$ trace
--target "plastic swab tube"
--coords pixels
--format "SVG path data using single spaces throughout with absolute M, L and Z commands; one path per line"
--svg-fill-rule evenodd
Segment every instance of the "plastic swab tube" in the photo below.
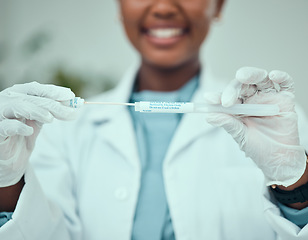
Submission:
M 213 113 L 218 112 L 230 114 L 234 115 L 257 116 L 274 116 L 280 114 L 280 110 L 278 105 L 272 104 L 236 104 L 230 107 L 224 107 L 220 105 L 200 103 L 186 102 L 155 102 L 143 101 L 132 103 L 105 102 L 85 102 L 85 100 L 79 97 L 76 97 L 67 101 L 60 101 L 63 105 L 74 108 L 82 108 L 85 104 L 114 105 L 131 106 L 135 107 L 135 111 L 146 113 Z M 17 96 L 25 94 L 12 92 L 10 95 Z
M 146 113 L 213 113 L 218 112 L 230 114 L 234 115 L 257 116 L 272 116 L 279 115 L 280 111 L 278 105 L 270 104 L 237 104 L 230 107 L 224 107 L 220 105 L 186 102 L 152 102 L 144 101 L 132 103 L 101 102 L 86 102 L 80 98 L 75 98 L 67 102 L 62 104 L 75 108 L 79 108 L 86 104 L 115 105 L 130 106 L 134 106 L 136 111 Z
M 278 115 L 280 111 L 278 105 L 256 104 L 237 104 L 230 107 L 223 107 L 222 105 L 206 104 L 202 103 L 182 102 L 135 102 L 135 111 L 143 112 L 148 113 L 211 113 L 218 112 L 230 114 L 235 115 L 260 116 L 269 116 Z

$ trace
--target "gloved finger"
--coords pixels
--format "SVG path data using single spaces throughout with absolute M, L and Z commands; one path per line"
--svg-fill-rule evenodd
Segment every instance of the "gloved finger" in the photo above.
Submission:
M 276 90 L 274 85 L 272 81 L 268 78 L 268 74 L 266 70 L 252 67 L 246 67 L 239 69 L 236 74 L 236 79 L 241 82 L 241 83 L 246 84 L 249 86 L 253 86 L 256 91 L 260 91 L 267 92 L 273 90 L 277 91 Z M 243 96 L 251 97 L 254 93 L 250 93 L 246 91 L 248 90 L 242 88 L 241 92 Z
M 33 96 L 27 96 L 25 99 L 26 101 L 31 103 L 47 111 L 52 114 L 52 116 L 60 120 L 71 120 L 75 119 L 77 115 L 78 109 L 72 108 L 64 105 L 60 102 L 45 98 Z
M 48 109 L 53 116 L 57 119 L 62 120 L 72 120 L 76 119 L 76 118 L 78 114 L 79 109 L 69 107 L 65 106 L 58 102 L 54 102 L 54 103 L 48 106 Z
M 255 84 L 262 82 L 267 77 L 267 73 L 265 70 L 252 67 L 242 67 L 236 72 L 236 76 L 234 80 L 233 79 L 224 91 L 223 90 L 222 99 L 222 105 L 225 107 L 229 107 L 235 104 L 240 98 L 243 99 L 253 95 L 257 90 L 257 85 Z
M 42 123 L 51 123 L 54 117 L 61 120 L 72 120 L 76 118 L 77 114 L 77 110 L 70 107 L 65 106 L 61 104 L 61 102 L 56 101 L 46 98 L 21 94 L 17 96 L 13 95 L 7 97 L 11 100 L 1 104 L 0 115 L 0 120 L 6 118 L 23 118 L 31 120 L 35 120 Z
M 295 92 L 294 87 L 294 82 L 290 75 L 285 72 L 283 72 L 278 70 L 274 70 L 269 73 L 269 79 L 274 82 L 278 84 L 279 84 L 280 89 L 281 91 L 285 91 L 293 93 Z
M 205 92 L 203 96 L 204 102 L 204 103 L 209 104 L 216 104 L 221 105 L 221 99 L 222 93 L 220 92 L 206 92 L 206 94 Z M 240 104 L 242 103 L 240 99 L 236 99 L 235 105 L 236 104 Z
M 20 121 L 16 119 L 6 119 L 0 122 L 0 140 L 3 140 L 7 138 L 8 137 L 17 135 L 26 136 L 31 136 L 33 133 L 33 128 Z
M 240 104 L 244 102 L 244 97 L 242 92 L 246 92 L 248 95 L 252 95 L 257 91 L 254 85 L 242 85 L 237 79 L 233 79 L 228 85 L 223 92 L 221 96 L 221 102 L 222 106 L 227 107 L 229 107 L 235 104 Z
M 26 101 L 23 100 L 25 99 L 17 99 L 13 101 L 8 101 L 7 103 L 3 103 L 1 104 L 0 113 L 0 122 L 1 120 L 10 119 L 22 119 L 35 120 L 42 123 L 48 123 L 52 122 L 53 118 L 52 114 L 48 111 L 30 102 Z
M 241 67 L 236 73 L 236 77 L 235 77 L 240 83 L 247 84 L 257 84 L 263 81 L 267 78 L 268 74 L 266 70 L 258 68 L 252 67 Z
M 242 85 L 243 84 L 236 79 L 233 79 L 227 86 L 222 93 L 221 98 L 221 100 L 222 106 L 227 107 L 229 107 L 235 104 L 238 100 L 239 99 Z
M 204 102 L 207 104 L 221 104 L 221 97 L 222 93 L 220 92 L 205 92 L 203 96 Z
M 243 67 L 236 72 L 236 76 L 234 80 L 233 79 L 223 92 L 222 97 L 222 105 L 225 107 L 229 107 L 235 104 L 240 98 L 244 103 L 246 98 L 253 96 L 257 91 L 267 88 L 273 88 L 273 84 L 271 82 L 267 77 L 267 71 L 265 70 L 253 67 Z
M 30 82 L 32 83 L 18 84 L 4 90 L 3 92 L 5 93 L 14 92 L 28 95 L 44 97 L 44 98 L 48 98 L 59 101 L 66 101 L 71 99 L 75 97 L 75 94 L 68 88 L 53 85 L 49 84 L 42 84 L 35 82 Z
M 235 140 L 235 141 L 239 143 L 240 147 L 242 147 L 244 143 L 245 135 L 247 128 L 247 126 L 239 119 L 231 115 L 220 113 L 211 113 L 206 115 L 206 121 L 214 126 L 224 128 Z

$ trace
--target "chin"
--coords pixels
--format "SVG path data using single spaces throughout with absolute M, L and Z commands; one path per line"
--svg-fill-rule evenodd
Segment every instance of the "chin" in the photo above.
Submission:
M 143 58 L 143 61 L 147 64 L 153 67 L 158 68 L 164 70 L 173 70 L 178 69 L 184 67 L 184 66 L 192 63 L 193 62 L 199 62 L 198 57 L 181 59 L 180 57 L 175 58 L 171 58 L 167 56 L 162 58 L 149 59 Z

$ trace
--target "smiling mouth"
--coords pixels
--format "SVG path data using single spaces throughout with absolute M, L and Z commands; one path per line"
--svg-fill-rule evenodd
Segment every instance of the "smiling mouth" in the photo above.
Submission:
M 151 37 L 159 39 L 163 39 L 174 38 L 182 36 L 187 33 L 188 33 L 188 28 L 178 27 L 165 27 L 161 28 L 143 28 L 141 32 Z
M 181 36 L 186 33 L 185 29 L 181 28 L 163 28 L 161 29 L 149 29 L 147 32 L 148 35 L 152 37 L 163 39 L 172 38 Z
M 154 27 L 143 28 L 141 29 L 142 35 L 143 33 L 146 38 L 145 38 L 150 44 L 160 48 L 168 48 L 173 47 L 183 40 L 188 33 L 189 33 L 189 29 L 188 27 L 172 26 L 152 26 Z

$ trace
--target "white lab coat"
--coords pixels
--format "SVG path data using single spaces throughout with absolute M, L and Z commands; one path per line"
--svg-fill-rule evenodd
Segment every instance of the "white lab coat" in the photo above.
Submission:
M 85 106 L 76 122 L 64 122 L 56 121 L 52 124 L 45 125 L 40 135 L 28 169 L 25 175 L 26 184 L 22 192 L 12 219 L 0 229 L 0 239 L 53 240 L 93 240 L 97 239 L 116 240 L 130 240 L 140 181 L 140 164 L 133 124 L 127 107 Z M 181 240 L 191 239 L 196 240 L 241 240 L 308 239 L 308 226 L 301 229 L 281 216 L 280 210 L 271 199 L 264 182 L 262 173 L 251 160 L 246 158 L 232 138 L 224 130 L 210 126 L 201 114 L 186 114 L 181 121 L 165 157 L 163 168 L 166 193 L 176 239 Z M 126 102 L 130 95 L 136 70 L 131 70 L 117 88 L 96 98 L 95 100 Z M 194 94 L 193 101 L 202 101 L 202 92 L 207 91 L 215 91 L 219 89 L 217 82 L 209 76 L 202 76 L 200 89 Z M 308 131 L 301 129 L 303 136 L 303 143 L 308 146 Z

